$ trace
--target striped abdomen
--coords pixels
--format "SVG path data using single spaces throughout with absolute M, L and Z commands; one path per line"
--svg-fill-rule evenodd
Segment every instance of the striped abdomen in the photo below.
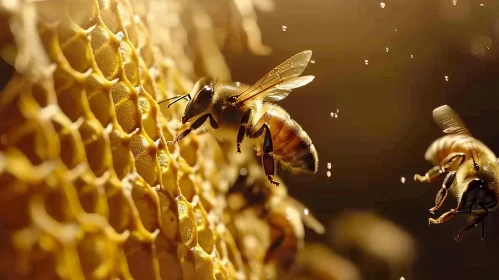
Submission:
M 307 133 L 301 127 L 298 123 L 291 119 L 289 115 L 285 110 L 274 104 L 264 104 L 260 114 L 252 122 L 253 128 L 256 132 L 265 122 L 270 128 L 273 145 L 273 153 L 275 157 L 283 162 L 285 166 L 291 167 L 292 170 L 297 171 L 301 170 L 305 171 L 316 172 L 318 168 L 318 158 L 316 149 Z M 258 147 L 259 151 L 263 142 L 263 135 L 258 138 Z
M 425 154 L 425 159 L 435 165 L 441 166 L 446 163 L 441 162 L 450 154 L 455 153 L 463 153 L 466 155 L 466 159 L 470 159 L 470 152 L 473 151 L 473 156 L 478 160 L 482 161 L 484 160 L 489 162 L 497 160 L 497 159 L 492 151 L 480 141 L 472 137 L 461 134 L 452 134 L 450 135 L 446 135 L 434 141 L 427 150 Z

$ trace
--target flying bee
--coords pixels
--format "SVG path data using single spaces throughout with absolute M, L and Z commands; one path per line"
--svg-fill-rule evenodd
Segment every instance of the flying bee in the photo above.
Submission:
M 442 185 L 436 196 L 435 206 L 428 210 L 433 213 L 441 207 L 449 192 L 457 197 L 458 206 L 445 213 L 437 219 L 429 218 L 429 224 L 439 224 L 447 221 L 458 214 L 467 214 L 472 220 L 470 224 L 460 230 L 455 239 L 459 240 L 462 233 L 480 224 L 482 231 L 482 240 L 485 233 L 484 220 L 488 213 L 497 208 L 499 192 L 499 181 L 497 157 L 484 143 L 474 138 L 460 117 L 451 107 L 444 105 L 433 110 L 433 118 L 446 135 L 434 141 L 425 153 L 425 159 L 435 165 L 423 176 L 415 174 L 414 180 L 418 182 L 431 182 L 442 176 L 446 175 Z
M 183 99 L 188 100 L 182 119 L 182 124 L 192 121 L 190 128 L 179 134 L 170 144 L 174 144 L 202 125 L 209 119 L 210 126 L 209 130 L 218 140 L 236 140 L 234 145 L 237 149 L 237 153 L 241 153 L 241 146 L 245 136 L 256 149 L 257 155 L 262 157 L 263 168 L 269 181 L 277 186 L 280 185 L 271 178 L 276 172 L 276 162 L 280 161 L 284 167 L 288 168 L 294 173 L 302 172 L 315 173 L 318 168 L 318 156 L 315 148 L 310 138 L 297 122 L 291 119 L 289 115 L 285 110 L 270 102 L 282 100 L 294 89 L 306 85 L 313 80 L 314 76 L 300 76 L 308 64 L 312 55 L 312 51 L 303 51 L 290 58 L 273 69 L 251 86 L 238 83 L 223 83 L 210 78 L 201 78 L 195 85 L 191 93 L 167 99 L 160 102 L 175 99 L 167 107 Z

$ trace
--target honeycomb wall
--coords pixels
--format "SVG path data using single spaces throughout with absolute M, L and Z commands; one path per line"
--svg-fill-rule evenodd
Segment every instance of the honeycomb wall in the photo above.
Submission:
M 248 211 L 234 211 L 228 207 L 228 192 L 238 179 L 240 166 L 257 166 L 252 157 L 241 157 L 235 162 L 226 157 L 224 147 L 207 135 L 190 135 L 174 146 L 165 145 L 183 128 L 179 121 L 181 108 L 160 108 L 156 101 L 189 91 L 198 76 L 208 74 L 230 80 L 230 73 L 219 50 L 228 32 L 223 27 L 225 23 L 214 21 L 213 6 L 206 1 L 190 0 L 149 1 L 127 0 L 6 1 L 0 1 L 0 54 L 13 73 L 0 94 L 0 278 L 4 279 L 257 279 L 272 277 L 279 262 L 264 260 L 265 251 L 276 238 L 269 227 L 271 219 L 258 215 L 263 204 L 257 204 Z M 227 0 L 224 4 L 236 6 L 238 30 L 247 36 L 247 45 L 254 53 L 268 53 L 268 48 L 260 43 L 253 6 Z M 290 236 L 291 248 L 298 248 L 303 235 Z M 273 196 L 286 197 L 286 192 L 267 195 L 264 202 Z M 254 228 L 244 228 L 250 222 L 259 225 Z M 282 216 L 284 212 L 276 209 L 274 215 Z M 195 73 L 195 64 L 204 65 Z M 293 227 L 288 222 L 281 227 Z M 255 238 L 261 243 L 255 247 Z

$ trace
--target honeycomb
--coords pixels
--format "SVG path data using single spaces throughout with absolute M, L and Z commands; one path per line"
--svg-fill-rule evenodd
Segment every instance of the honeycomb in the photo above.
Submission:
M 227 157 L 223 146 L 208 135 L 192 133 L 175 146 L 166 146 L 183 127 L 179 123 L 180 108 L 159 108 L 157 101 L 187 92 L 200 75 L 211 75 L 230 80 L 230 72 L 220 51 L 222 44 L 245 45 L 254 53 L 265 54 L 270 51 L 261 41 L 254 9 L 271 10 L 272 1 L 210 0 L 170 0 L 166 1 L 114 0 L 0 0 L 0 52 L 3 82 L 0 103 L 0 279 L 257 279 L 275 277 L 276 271 L 293 263 L 294 256 L 303 245 L 305 222 L 320 232 L 323 226 L 310 217 L 301 215 L 304 206 L 289 197 L 284 187 L 276 190 L 264 186 L 261 173 L 254 172 L 239 201 L 248 206 L 244 209 L 229 207 L 229 197 L 238 192 L 232 190 L 241 180 L 240 169 L 262 170 L 253 157 Z M 219 5 L 228 6 L 226 14 L 217 13 Z M 293 218 L 283 216 L 287 209 L 293 209 Z M 228 18 L 235 22 L 232 28 L 227 27 Z M 270 246 L 278 240 L 281 245 L 276 249 Z M 248 229 L 247 222 L 255 223 Z

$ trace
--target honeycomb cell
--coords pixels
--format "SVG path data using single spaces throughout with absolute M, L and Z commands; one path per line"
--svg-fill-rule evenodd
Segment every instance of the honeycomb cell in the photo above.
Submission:
M 123 81 L 118 81 L 112 84 L 111 93 L 112 99 L 114 104 L 117 104 L 122 102 L 129 98 L 132 94 L 132 86 L 129 84 Z
M 140 71 L 138 67 L 139 63 L 137 55 L 133 47 L 130 42 L 128 40 L 121 42 L 119 50 L 122 58 L 123 63 L 123 67 L 125 72 L 126 77 L 130 83 L 136 87 L 140 85 Z
M 84 145 L 87 159 L 89 166 L 96 176 L 99 177 L 105 172 L 110 169 L 109 168 L 110 159 L 108 155 L 107 140 L 103 133 L 102 128 L 97 121 L 85 121 L 79 128 L 80 135 Z
M 138 239 L 133 233 L 127 240 L 125 244 L 125 249 L 127 260 L 128 265 L 131 276 L 135 279 L 160 279 L 159 276 L 157 259 L 155 257 L 155 252 L 152 244 L 143 242 Z
M 68 169 L 72 169 L 76 167 L 81 161 L 84 156 L 84 149 L 80 138 L 73 132 L 75 131 L 68 130 L 68 126 L 72 126 L 69 120 L 60 117 L 52 119 L 53 128 L 54 127 L 60 142 L 61 150 L 60 157 L 61 159 Z
M 59 105 L 61 109 L 64 113 L 72 122 L 76 122 L 80 117 L 85 115 L 86 109 L 83 105 L 83 98 L 85 98 L 85 94 L 83 85 L 75 81 L 74 77 L 69 73 L 63 70 L 57 71 L 54 74 L 54 81 L 57 92 L 57 97 Z
M 91 33 L 91 44 L 95 59 L 99 69 L 104 75 L 110 81 L 116 78 L 120 70 L 121 58 L 119 54 L 119 47 L 120 43 L 118 38 L 113 34 L 111 33 L 101 25 L 96 25 L 93 29 Z
M 192 202 L 193 200 L 194 195 L 197 193 L 195 184 L 194 183 L 192 177 L 187 174 L 185 174 L 180 177 L 179 181 L 179 185 L 183 196 L 188 200 L 186 201 Z
M 160 150 L 157 157 L 160 165 L 161 171 L 161 180 L 163 188 L 171 195 L 176 198 L 180 193 L 180 189 L 178 183 L 178 167 L 170 154 L 164 150 Z
M 105 194 L 103 178 L 96 179 L 92 172 L 87 171 L 82 174 L 74 179 L 73 183 L 77 191 L 78 198 L 81 205 L 84 211 L 88 213 L 98 213 L 104 216 L 108 216 L 109 211 Z
M 177 205 L 174 198 L 170 194 L 159 191 L 158 194 L 160 209 L 160 215 L 159 226 L 161 229 L 162 234 L 170 240 L 175 241 L 179 240 L 179 231 L 178 210 Z
M 98 0 L 99 6 L 100 17 L 106 26 L 111 32 L 115 33 L 119 32 L 121 27 L 119 11 L 118 6 L 120 6 L 120 1 L 104 0 Z
M 39 280 L 58 279 L 63 279 L 58 275 L 56 273 L 56 259 L 53 253 L 41 247 L 39 243 L 34 243 L 30 248 L 26 248 L 25 252 L 16 255 L 15 258 L 17 262 L 13 260 L 13 255 L 9 255 L 5 264 L 10 266 L 7 267 L 7 275 L 6 279 L 18 279 L 22 280 L 35 279 Z M 28 228 L 14 235 L 14 239 L 21 240 L 21 239 L 30 240 L 36 238 L 36 234 L 33 229 Z
M 180 153 L 181 157 L 191 166 L 195 166 L 197 162 L 197 152 L 199 148 L 199 142 L 198 142 L 196 137 L 194 136 L 190 136 L 189 134 L 189 136 L 181 140 L 184 140 L 180 142 L 179 141 Z
M 148 184 L 152 185 L 156 185 L 157 179 L 156 166 L 156 162 L 154 156 L 155 155 L 147 154 L 136 158 L 136 169 L 137 171 Z
M 138 33 L 141 34 L 138 45 L 139 43 L 138 49 L 140 53 L 140 55 L 146 66 L 149 68 L 153 65 L 155 61 L 155 57 L 154 52 L 152 46 L 148 37 L 147 27 L 144 24 L 139 18 L 135 17 L 134 20 L 135 21 Z
M 107 202 L 109 209 L 109 223 L 117 233 L 123 233 L 129 226 L 130 221 L 132 213 L 132 209 L 128 200 L 124 193 L 118 189 L 121 187 L 111 186 L 107 186 L 106 189 L 111 189 L 106 191 Z
M 89 105 L 92 112 L 101 124 L 104 128 L 112 122 L 112 110 L 111 106 L 112 106 L 107 93 L 103 92 L 93 92 L 89 97 Z
M 12 230 L 16 230 L 28 227 L 31 223 L 29 214 L 28 210 L 29 200 L 29 193 L 19 193 L 15 195 L 3 196 L 0 199 L 0 208 L 1 228 Z M 10 186 L 2 185 L 1 189 L 8 188 Z
M 0 128 L 3 135 L 9 135 L 11 131 L 19 127 L 27 121 L 19 104 L 21 96 L 17 93 L 11 93 L 11 95 L 14 95 L 8 104 L 5 104 L 0 112 L 0 118 L 5 121 Z
M 131 150 L 135 158 L 137 172 L 144 178 L 147 183 L 151 185 L 155 185 L 157 180 L 157 175 L 156 160 L 154 152 L 156 151 L 156 147 L 154 145 L 150 140 L 143 136 L 139 134 L 134 134 L 131 138 L 130 144 Z M 149 145 L 153 144 L 153 146 Z
M 90 44 L 90 36 L 88 31 L 77 26 L 71 19 L 65 18 L 62 24 L 58 25 L 59 44 L 64 56 L 72 68 L 77 71 L 83 73 L 85 72 L 93 66 L 93 53 Z
M 148 135 L 149 138 L 153 140 L 161 138 L 159 136 L 159 134 L 156 120 L 152 117 L 150 116 L 142 119 L 142 123 L 144 128 L 144 132 Z
M 129 139 L 124 133 L 117 130 L 113 130 L 113 132 L 109 135 L 113 162 L 113 167 L 119 179 L 122 179 L 128 174 L 132 171 L 134 162 L 133 156 L 130 150 Z
M 155 100 L 160 100 L 164 98 L 155 82 L 149 73 L 149 72 L 145 63 L 141 58 L 139 61 L 140 69 L 141 83 L 144 89 L 144 91 L 148 93 Z
M 132 195 L 135 207 L 136 207 L 139 213 L 141 221 L 145 228 L 150 232 L 154 232 L 158 227 L 158 211 L 159 211 L 156 198 L 153 197 L 153 192 L 152 188 L 140 180 L 135 180 L 137 181 L 132 182 L 133 186 L 132 191 Z
M 130 4 L 129 2 L 121 2 L 118 7 L 120 15 L 122 15 L 120 17 L 122 25 L 125 29 L 130 42 L 136 50 L 139 46 L 138 45 L 139 36 L 137 33 L 136 27 L 134 21 L 133 9 Z
M 139 126 L 140 114 L 139 114 L 136 102 L 133 100 L 127 100 L 123 102 L 116 105 L 116 113 L 118 117 L 118 121 L 120 125 L 126 133 L 130 133 L 140 127 Z
M 72 216 L 67 213 L 67 209 L 70 203 L 64 193 L 59 190 L 54 190 L 49 192 L 44 195 L 44 207 L 46 212 L 50 216 L 55 220 L 62 223 L 66 223 L 71 221 Z
M 186 200 L 183 196 L 177 197 L 178 213 L 179 220 L 180 238 L 181 243 L 190 248 L 194 247 L 197 242 L 197 237 L 196 224 L 195 217 L 193 212 L 192 207 Z
M 155 256 L 157 257 L 160 269 L 160 273 L 161 279 L 184 279 L 181 264 L 177 258 L 176 247 L 172 242 L 160 234 L 156 239 L 156 243 L 155 243 L 157 255 Z
M 208 223 L 206 211 L 202 207 L 202 205 L 198 203 L 194 208 L 194 213 L 196 217 L 196 223 L 198 231 L 198 242 L 202 249 L 209 254 L 213 251 L 215 243 L 215 239 L 214 235 L 213 228 L 210 228 Z
M 44 87 L 44 85 L 36 84 L 34 84 L 32 88 L 32 96 L 36 102 L 37 102 L 40 107 L 45 107 L 52 104 L 56 104 L 56 102 L 55 98 L 50 98 L 55 95 L 52 95 L 53 92 L 48 92 L 47 88 Z
M 48 145 L 47 140 L 40 131 L 44 129 L 38 124 L 32 124 L 37 126 L 36 128 L 30 131 L 26 131 L 22 136 L 17 138 L 18 142 L 16 143 L 12 143 L 13 145 L 23 152 L 33 165 L 37 165 L 42 163 L 45 158 L 45 152 L 39 148 L 44 146 L 47 147 Z M 25 130 L 29 130 L 29 127 L 25 126 Z
M 197 276 L 202 279 L 213 279 L 214 277 L 214 270 L 213 263 L 210 256 L 199 246 L 195 246 L 197 247 L 190 249 L 193 253 L 194 258 L 195 262 L 195 267 Z
M 109 272 L 118 270 L 114 266 L 118 260 L 116 259 L 117 253 L 117 249 L 109 239 L 105 235 L 98 233 L 86 233 L 77 246 L 80 262 L 86 279 L 105 279 L 109 277 Z
M 183 279 L 196 279 L 196 269 L 194 261 L 195 261 L 194 256 L 192 251 L 189 247 L 182 244 L 179 244 L 177 248 L 177 257 L 179 260 L 181 264 Z
M 98 17 L 99 8 L 96 0 L 71 0 L 71 2 L 66 2 L 65 9 L 66 7 L 67 12 L 70 17 L 74 22 L 76 24 L 82 28 L 87 29 L 91 27 L 97 23 Z

